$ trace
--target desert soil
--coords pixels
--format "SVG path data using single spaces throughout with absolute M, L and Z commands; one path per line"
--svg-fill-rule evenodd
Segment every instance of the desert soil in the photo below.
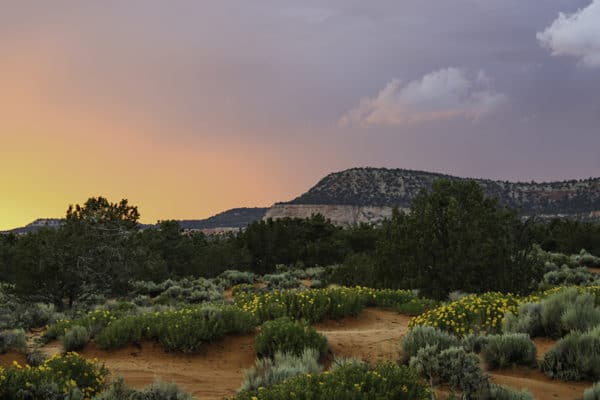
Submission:
M 255 359 L 254 334 L 229 336 L 222 340 L 206 346 L 198 354 L 188 355 L 164 352 L 157 343 L 145 343 L 140 346 L 113 351 L 102 351 L 91 345 L 81 352 L 83 356 L 100 360 L 114 373 L 123 377 L 128 384 L 140 388 L 160 379 L 175 382 L 202 400 L 215 400 L 234 395 L 243 378 L 243 370 L 253 365 Z M 368 308 L 356 317 L 349 317 L 336 321 L 332 320 L 317 324 L 316 328 L 327 337 L 333 354 L 338 357 L 359 357 L 372 363 L 382 360 L 398 361 L 401 338 L 408 332 L 409 317 L 394 312 Z M 576 399 L 581 397 L 584 389 L 592 385 L 588 382 L 577 383 L 553 381 L 537 370 L 519 367 L 510 369 L 498 370 L 489 373 L 494 382 L 520 389 L 526 388 L 538 399 Z M 535 339 L 539 359 L 555 343 L 548 339 Z M 24 363 L 23 355 L 6 354 L 0 357 L 0 365 L 6 366 L 14 359 Z M 49 355 L 60 352 L 60 343 L 54 342 L 44 347 L 44 351 Z

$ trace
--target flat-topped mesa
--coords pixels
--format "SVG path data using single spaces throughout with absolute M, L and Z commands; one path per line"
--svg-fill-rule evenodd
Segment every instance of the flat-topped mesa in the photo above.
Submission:
M 423 189 L 430 189 L 434 180 L 441 178 L 455 180 L 471 179 L 436 173 L 399 169 L 373 168 L 353 168 L 343 171 L 329 174 L 307 192 L 291 201 L 276 204 L 267 211 L 264 218 L 275 218 L 292 217 L 306 218 L 314 214 L 320 214 L 340 225 L 346 225 L 362 222 L 376 223 L 390 216 L 393 206 L 408 210 L 414 197 Z M 584 220 L 600 220 L 600 177 L 588 179 L 551 182 L 519 182 L 497 181 L 486 179 L 472 179 L 480 184 L 487 195 L 498 198 L 500 203 L 519 210 L 522 216 L 536 216 L 544 218 L 563 217 Z

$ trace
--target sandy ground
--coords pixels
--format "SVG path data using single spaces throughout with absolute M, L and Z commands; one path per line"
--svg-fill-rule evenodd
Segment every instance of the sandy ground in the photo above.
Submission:
M 98 358 L 116 375 L 121 375 L 129 385 L 140 388 L 160 379 L 174 382 L 194 394 L 200 400 L 214 400 L 233 395 L 240 386 L 243 376 L 243 370 L 253 365 L 255 359 L 254 334 L 229 336 L 222 340 L 206 346 L 197 354 L 189 355 L 164 352 L 157 343 L 145 343 L 139 348 L 134 347 L 113 351 L 102 351 L 91 345 L 80 353 L 89 358 Z M 315 327 L 327 337 L 333 355 L 339 357 L 358 357 L 373 363 L 379 360 L 398 360 L 401 340 L 408 330 L 409 317 L 392 312 L 368 307 L 359 316 L 321 322 Z M 554 381 L 535 369 L 518 367 L 510 369 L 498 370 L 488 372 L 494 382 L 529 391 L 538 399 L 580 399 L 584 389 L 591 386 L 590 382 L 577 383 Z M 554 341 L 538 337 L 535 341 L 539 359 L 543 358 L 543 354 L 552 347 Z M 0 356 L 0 365 L 8 365 L 15 359 L 24 364 L 24 356 L 10 353 Z M 56 341 L 44 346 L 44 351 L 50 355 L 61 351 L 60 343 Z
M 356 317 L 349 317 L 338 320 L 325 321 L 316 325 L 317 330 L 327 337 L 332 354 L 337 357 L 358 357 L 368 362 L 375 363 L 380 360 L 387 360 L 398 361 L 401 338 L 407 333 L 410 317 L 392 312 L 369 307 Z
M 593 383 L 583 382 L 565 382 L 552 380 L 538 370 L 521 367 L 510 368 L 512 369 L 497 370 L 489 373 L 493 382 L 519 389 L 526 389 L 533 394 L 535 399 L 542 400 L 551 399 L 572 400 L 581 398 L 585 389 L 590 387 Z
M 255 360 L 254 341 L 254 335 L 238 335 L 227 337 L 202 349 L 199 353 L 191 355 L 171 353 L 166 353 L 159 344 L 151 343 L 145 343 L 139 348 L 131 347 L 114 351 L 102 351 L 90 346 L 79 354 L 89 358 L 97 358 L 107 366 L 114 374 L 122 376 L 129 385 L 137 388 L 141 388 L 150 384 L 159 379 L 169 382 L 175 382 L 181 387 L 195 395 L 199 400 L 212 399 L 220 399 L 234 394 L 241 384 L 243 370 L 252 366 Z
M 593 273 L 600 274 L 600 268 L 590 268 L 592 267 L 588 268 L 589 271 Z

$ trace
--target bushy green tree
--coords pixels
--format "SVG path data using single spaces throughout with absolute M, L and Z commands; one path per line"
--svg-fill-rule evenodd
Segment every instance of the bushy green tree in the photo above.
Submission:
M 496 290 L 501 291 L 524 292 L 532 288 L 541 273 L 541 268 L 528 258 L 533 239 L 528 233 L 528 226 L 518 218 L 516 212 L 500 206 L 495 199 L 486 198 L 481 187 L 474 181 L 439 180 L 434 182 L 431 191 L 422 191 L 414 200 L 409 214 L 396 213 L 384 227 L 377 249 L 378 259 L 377 274 L 385 284 L 420 288 L 423 294 L 439 299 L 446 298 L 449 292 L 456 290 L 474 293 Z

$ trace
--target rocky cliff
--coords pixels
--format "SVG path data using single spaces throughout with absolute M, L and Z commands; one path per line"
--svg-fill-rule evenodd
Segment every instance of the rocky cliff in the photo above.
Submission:
M 400 169 L 372 168 L 355 168 L 329 174 L 308 191 L 290 202 L 276 204 L 266 212 L 265 218 L 297 217 L 303 218 L 319 213 L 336 223 L 344 225 L 360 222 L 377 222 L 389 216 L 393 207 L 404 209 L 409 208 L 414 197 L 423 189 L 430 189 L 434 180 L 442 178 L 454 180 L 471 179 L 435 173 Z M 537 216 L 545 218 L 564 217 L 586 220 L 591 219 L 595 220 L 600 219 L 600 178 L 588 178 L 590 179 L 549 182 L 519 182 L 497 181 L 486 179 L 473 179 L 480 184 L 487 195 L 498 199 L 501 204 L 518 209 L 523 216 Z

